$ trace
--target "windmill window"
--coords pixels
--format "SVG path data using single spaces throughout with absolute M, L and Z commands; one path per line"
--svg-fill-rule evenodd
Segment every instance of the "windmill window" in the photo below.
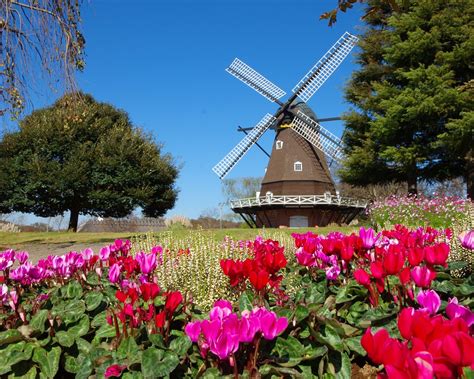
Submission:
M 277 150 L 282 149 L 283 145 L 283 141 L 279 140 L 277 140 L 276 143 L 276 148 Z
M 299 171 L 297 172 L 303 171 L 303 167 L 301 162 L 299 161 L 298 161 L 294 163 L 294 171 Z

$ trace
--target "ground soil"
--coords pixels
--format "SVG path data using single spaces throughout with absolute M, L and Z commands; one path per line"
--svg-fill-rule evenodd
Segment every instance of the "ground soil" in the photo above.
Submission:
M 45 243 L 23 244 L 19 244 L 15 246 L 9 246 L 16 251 L 28 251 L 31 261 L 36 262 L 40 259 L 45 258 L 49 255 L 61 255 L 71 251 L 78 251 L 78 252 L 87 248 L 91 248 L 97 254 L 101 248 L 108 245 L 109 243 L 100 242 L 102 243 Z M 111 244 L 114 241 L 110 241 Z

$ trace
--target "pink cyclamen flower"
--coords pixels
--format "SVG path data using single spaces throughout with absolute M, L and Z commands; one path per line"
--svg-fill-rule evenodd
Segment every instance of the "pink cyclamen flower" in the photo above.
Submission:
M 420 305 L 421 305 L 423 310 L 425 310 L 429 312 L 429 314 L 436 314 L 441 304 L 441 300 L 438 294 L 433 290 L 424 290 L 426 291 L 421 290 L 417 296 L 417 300 Z
M 375 231 L 371 228 L 366 229 L 362 226 L 359 231 L 359 237 L 361 238 L 363 247 L 366 249 L 370 249 L 374 247 L 379 235 L 375 236 Z
M 311 267 L 315 265 L 316 263 L 316 258 L 314 254 L 310 253 L 308 253 L 301 247 L 296 251 L 295 255 L 297 260 L 299 264 L 304 266 Z
M 436 277 L 436 272 L 431 270 L 426 266 L 415 266 L 411 271 L 411 277 L 417 286 L 423 288 L 429 288 L 431 285 L 432 280 Z
M 459 305 L 458 301 L 456 297 L 450 299 L 446 308 L 446 312 L 447 316 L 451 319 L 458 318 L 463 318 L 469 328 L 474 325 L 474 312 L 473 312 L 465 306 Z
M 119 279 L 121 268 L 119 264 L 115 263 L 115 264 L 111 266 L 109 270 L 109 274 L 108 274 L 110 282 L 115 283 L 117 283 Z
M 123 370 L 128 366 L 124 365 L 121 365 L 116 364 L 109 366 L 106 370 L 104 376 L 105 378 L 116 377 L 120 377 Z
M 100 260 L 104 261 L 108 259 L 110 255 L 111 251 L 109 246 L 108 246 L 101 248 L 99 252 L 99 256 Z
M 21 252 L 15 252 L 15 259 L 19 261 L 20 264 L 23 264 L 28 260 L 29 256 L 28 252 L 24 251 L 19 251 Z
M 148 254 L 143 253 L 145 252 L 140 252 L 136 254 L 135 258 L 138 263 L 140 267 L 141 272 L 144 274 L 148 274 L 153 271 L 156 267 L 156 251 Z
M 459 237 L 460 242 L 463 247 L 470 250 L 474 250 L 474 230 L 470 230 L 469 232 L 463 232 Z
M 155 246 L 151 248 L 151 253 L 156 255 L 157 257 L 157 263 L 160 265 L 164 264 L 163 263 L 163 248 L 160 246 Z
M 264 315 L 260 317 L 260 325 L 263 336 L 265 339 L 270 340 L 274 339 L 275 337 L 285 330 L 288 325 L 288 321 L 286 317 L 278 317 L 275 313 L 271 311 L 267 311 Z

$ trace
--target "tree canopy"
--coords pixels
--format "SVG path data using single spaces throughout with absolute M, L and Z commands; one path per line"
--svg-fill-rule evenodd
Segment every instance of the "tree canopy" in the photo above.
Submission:
M 473 198 L 473 90 L 474 32 L 474 4 L 468 0 L 413 0 L 399 14 L 381 0 L 370 0 L 367 6 L 378 9 L 365 17 L 367 28 L 360 40 L 360 51 L 357 57 L 360 69 L 355 72 L 345 91 L 346 99 L 356 107 L 345 116 L 346 124 L 345 142 L 347 158 L 340 173 L 345 182 L 356 185 L 363 185 L 371 183 L 407 182 L 410 193 L 415 193 L 418 180 L 437 181 L 462 176 L 467 183 L 469 197 Z
M 174 206 L 178 194 L 174 184 L 179 171 L 170 154 L 161 154 L 161 147 L 155 143 L 152 137 L 132 125 L 127 114 L 111 105 L 95 101 L 91 96 L 75 93 L 64 96 L 52 106 L 34 112 L 20 122 L 18 131 L 6 133 L 0 143 L 0 213 L 16 211 L 33 213 L 38 216 L 51 217 L 71 211 L 69 228 L 76 231 L 79 214 L 107 217 L 125 217 L 138 207 L 142 207 L 144 215 L 157 218 Z

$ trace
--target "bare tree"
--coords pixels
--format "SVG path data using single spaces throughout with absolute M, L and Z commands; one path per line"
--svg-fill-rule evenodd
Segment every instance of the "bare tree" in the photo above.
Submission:
M 226 201 L 239 198 L 255 197 L 256 192 L 260 191 L 262 179 L 261 177 L 241 177 L 243 178 L 227 179 L 222 180 L 222 191 L 225 197 Z
M 74 89 L 74 74 L 76 70 L 82 70 L 84 66 L 84 50 L 85 41 L 79 27 L 81 22 L 80 13 L 81 0 L 0 0 L 0 116 L 9 112 L 14 117 L 18 117 L 26 105 L 29 91 L 35 89 L 36 80 L 43 80 L 47 82 L 51 89 Z

